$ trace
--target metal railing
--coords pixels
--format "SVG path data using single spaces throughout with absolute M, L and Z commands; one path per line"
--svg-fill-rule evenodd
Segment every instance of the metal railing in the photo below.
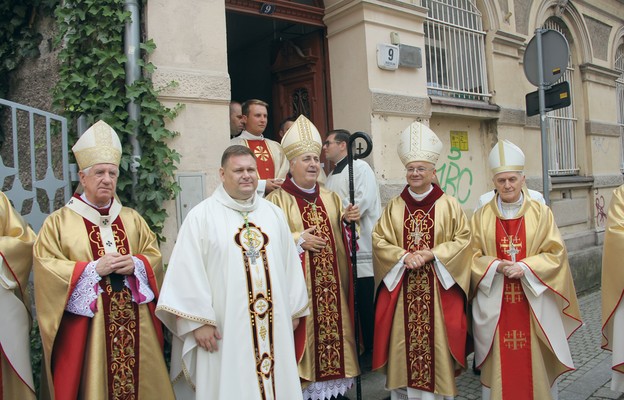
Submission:
M 566 71 L 556 83 L 568 81 L 570 86 L 570 95 L 573 100 L 573 105 L 546 113 L 547 117 L 549 129 L 549 149 L 550 153 L 549 162 L 549 175 L 559 176 L 566 175 L 576 175 L 579 171 L 576 158 L 576 141 L 577 121 L 574 111 L 574 101 L 579 101 L 582 99 L 576 99 L 574 92 L 574 68 L 572 67 L 571 56 Z M 544 28 L 555 30 L 563 34 L 570 44 L 570 39 L 566 35 L 565 30 L 558 20 L 551 18 L 544 23 Z
M 4 135 L 0 157 L 0 178 L 3 190 L 16 209 L 37 232 L 45 218 L 58 207 L 68 201 L 71 195 L 69 172 L 67 137 L 67 122 L 65 118 L 51 113 L 0 98 L 0 113 Z
M 429 9 L 427 18 L 424 24 L 425 42 L 425 52 L 427 75 L 428 95 L 484 101 L 491 96 L 488 89 L 485 59 L 485 33 L 482 27 L 482 15 L 471 0 L 423 0 L 422 4 Z

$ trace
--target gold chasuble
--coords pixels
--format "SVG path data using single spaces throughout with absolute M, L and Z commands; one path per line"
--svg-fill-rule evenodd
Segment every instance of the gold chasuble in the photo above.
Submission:
M 377 296 L 375 322 L 375 338 L 373 356 L 373 369 L 379 369 L 387 375 L 386 387 L 391 390 L 408 387 L 446 396 L 456 396 L 455 376 L 465 367 L 467 336 L 466 304 L 470 275 L 470 234 L 466 217 L 455 199 L 444 194 L 437 185 L 433 185 L 433 191 L 421 201 L 417 201 L 410 195 L 406 186 L 401 195 L 391 200 L 384 210 L 373 232 L 373 259 Z M 444 266 L 455 282 L 447 290 L 443 287 L 433 262 L 428 263 L 420 269 L 404 270 L 400 275 L 399 282 L 391 292 L 382 280 L 396 267 L 405 253 L 429 248 Z
M 294 240 L 298 242 L 301 232 L 310 227 L 317 226 L 313 234 L 325 238 L 327 245 L 323 250 L 317 253 L 305 251 L 301 256 L 310 302 L 310 315 L 303 320 L 295 332 L 295 343 L 299 367 L 299 373 L 304 389 L 310 383 L 353 377 L 360 375 L 355 344 L 352 315 L 352 277 L 343 236 L 342 205 L 340 198 L 336 194 L 316 185 L 316 191 L 311 194 L 303 192 L 293 184 L 289 175 L 281 188 L 269 194 L 266 199 L 277 205 L 285 212 Z
M 25 399 L 35 400 L 34 386 L 30 361 L 30 342 L 29 337 L 31 321 L 30 299 L 28 293 L 28 281 L 32 263 L 32 247 L 35 240 L 35 234 L 21 217 L 12 207 L 4 193 L 0 192 L 0 327 L 0 400 Z
M 498 195 L 474 214 L 471 222 L 474 257 L 471 281 L 473 298 L 473 333 L 475 337 L 475 362 L 481 369 L 481 383 L 491 389 L 491 399 L 520 400 L 539 400 L 552 398 L 550 389 L 558 376 L 565 372 L 574 369 L 567 339 L 581 324 L 577 299 L 564 244 L 549 208 L 531 199 L 524 188 L 524 199 L 517 216 L 506 220 L 498 210 Z M 526 266 L 524 278 L 511 279 L 496 271 L 497 260 L 512 260 Z
M 38 311 L 38 318 L 43 344 L 45 373 L 52 398 L 61 399 L 172 399 L 173 395 L 162 353 L 162 326 L 154 314 L 162 274 L 161 259 L 155 236 L 141 217 L 134 210 L 123 207 L 114 199 L 109 209 L 97 210 L 84 203 L 77 194 L 66 205 L 49 216 L 44 223 L 34 248 L 35 291 Z M 97 298 L 93 318 L 71 313 L 64 310 L 85 267 L 109 252 L 133 255 L 143 262 L 151 289 L 156 297 L 151 303 L 138 305 L 127 285 L 139 286 L 137 278 L 132 275 L 126 277 L 127 286 L 122 275 L 112 274 L 102 279 L 99 284 L 103 291 Z M 140 295 L 136 287 L 136 295 Z
M 610 204 L 605 232 L 602 265 L 602 348 L 613 351 L 612 369 L 613 369 L 612 389 L 621 391 L 624 371 L 624 332 L 618 331 L 613 328 L 616 323 L 616 310 L 621 313 L 621 303 L 624 292 L 624 271 L 622 267 L 624 255 L 624 185 L 615 190 Z

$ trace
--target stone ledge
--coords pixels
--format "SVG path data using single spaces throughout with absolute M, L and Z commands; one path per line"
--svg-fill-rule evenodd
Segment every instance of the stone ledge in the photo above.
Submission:
M 373 113 L 394 114 L 427 118 L 431 117 L 431 106 L 428 98 L 424 97 L 418 97 L 401 95 L 390 93 L 376 92 L 372 92 L 371 95 Z
M 619 186 L 624 183 L 624 178 L 622 174 L 614 174 L 610 175 L 594 175 L 594 181 L 593 188 L 607 188 L 611 187 L 614 188 Z
M 587 121 L 585 125 L 586 129 L 586 135 L 608 136 L 611 137 L 619 137 L 621 134 L 619 125 L 594 121 Z
M 159 67 L 154 73 L 152 77 L 155 89 L 163 89 L 159 97 L 165 99 L 177 101 L 202 100 L 215 100 L 229 102 L 230 98 L 230 79 L 227 73 L 215 71 L 182 70 Z M 175 81 L 176 86 L 172 87 L 166 87 Z

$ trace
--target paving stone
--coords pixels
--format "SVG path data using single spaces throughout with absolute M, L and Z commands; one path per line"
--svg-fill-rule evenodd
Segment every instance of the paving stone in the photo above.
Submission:
M 600 349 L 601 331 L 601 317 L 599 312 L 601 305 L 600 290 L 583 296 L 578 300 L 584 325 L 571 336 L 569 343 L 576 370 L 565 374 L 559 378 L 559 400 L 624 400 L 624 394 L 614 392 L 609 389 L 611 374 L 610 370 L 611 360 L 611 353 Z M 385 390 L 385 376 L 379 373 L 369 372 L 362 377 L 362 400 L 384 400 L 390 396 L 389 392 Z M 457 385 L 459 393 L 455 400 L 479 400 L 481 396 L 481 386 L 478 376 L 469 369 L 457 377 Z M 352 400 L 356 400 L 355 387 L 346 394 Z M 472 366 L 472 354 L 468 359 L 467 365 Z

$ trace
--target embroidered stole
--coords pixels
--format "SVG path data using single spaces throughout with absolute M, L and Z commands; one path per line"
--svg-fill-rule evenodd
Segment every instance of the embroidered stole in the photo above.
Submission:
M 275 178 L 275 166 L 273 161 L 273 157 L 269 148 L 265 140 L 252 140 L 246 139 L 245 141 L 247 145 L 253 152 L 256 158 L 257 162 L 257 168 L 259 179 L 265 180 Z
M 274 363 L 273 316 L 272 294 L 269 267 L 266 252 L 266 247 L 269 242 L 269 237 L 257 226 L 253 222 L 249 222 L 248 227 L 243 223 L 234 237 L 236 243 L 240 249 L 245 269 L 248 295 L 250 324 L 254 347 L 257 377 L 261 400 L 275 400 Z
M 326 246 L 318 253 L 309 252 L 309 266 L 311 286 L 311 299 L 314 329 L 314 342 L 315 382 L 345 378 L 345 361 L 342 312 L 341 285 L 338 267 L 336 245 L 329 217 L 321 199 L 318 184 L 314 193 L 310 194 L 300 191 L 292 182 L 289 175 L 282 187 L 295 198 L 300 212 L 304 230 L 316 225 L 314 235 L 322 237 L 326 240 Z
M 109 399 L 134 399 L 139 398 L 139 361 L 138 357 L 140 344 L 139 319 L 138 304 L 132 301 L 131 291 L 123 283 L 123 276 L 116 274 L 112 274 L 100 281 L 100 285 L 103 290 L 102 297 L 103 310 L 99 310 L 104 316 L 107 362 L 107 380 Z M 116 252 L 123 255 L 130 254 L 130 247 L 124 226 L 119 215 L 122 207 L 114 198 L 107 215 L 103 215 L 77 197 L 73 197 L 66 205 L 82 217 L 87 231 L 94 261 L 107 254 Z
M 435 315 L 434 292 L 437 281 L 434 271 L 433 263 L 429 262 L 419 269 L 405 271 L 405 276 L 402 281 L 403 291 L 403 300 L 407 377 L 408 387 L 414 388 L 434 393 L 435 383 L 434 322 Z M 404 211 L 403 242 L 403 247 L 408 251 L 412 252 L 418 250 L 434 248 L 434 240 L 435 210 L 434 202 L 442 195 L 442 191 L 434 185 L 434 191 L 422 201 L 418 202 L 411 197 L 406 188 L 401 195 L 409 208 Z
M 501 363 L 502 395 L 505 400 L 533 400 L 533 391 L 531 351 L 530 316 L 529 304 L 519 279 L 511 279 L 504 276 L 504 290 L 498 328 Z M 511 254 L 515 251 L 519 251 L 516 255 L 516 260 L 520 261 L 526 257 L 526 232 L 523 218 L 504 220 L 499 219 L 496 225 L 497 258 L 504 260 L 511 260 Z

